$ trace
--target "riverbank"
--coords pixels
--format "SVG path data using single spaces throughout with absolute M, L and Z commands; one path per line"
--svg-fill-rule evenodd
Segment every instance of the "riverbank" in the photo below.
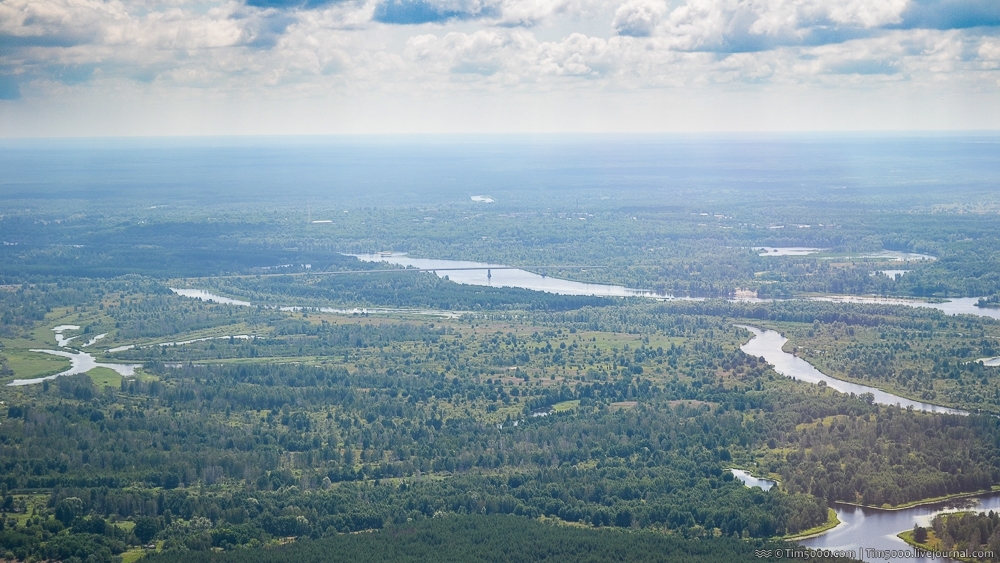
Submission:
M 991 489 L 962 493 L 957 493 L 913 501 L 897 505 L 886 505 L 878 506 L 842 501 L 838 501 L 838 503 L 846 506 L 850 506 L 888 511 L 899 511 L 920 506 L 931 505 L 958 499 L 975 497 L 997 492 L 1000 492 L 1000 485 L 994 485 Z
M 927 529 L 927 538 L 925 542 L 917 542 L 913 537 L 913 530 L 907 530 L 899 533 L 895 536 L 909 545 L 927 551 L 942 551 L 941 539 L 937 537 L 933 529 Z M 975 563 L 982 560 L 967 557 L 961 557 L 952 553 L 948 559 L 970 563 Z
M 782 346 L 781 351 L 803 360 L 812 365 L 816 369 L 828 377 L 843 382 L 872 388 L 894 396 L 913 401 L 941 407 L 946 409 L 963 410 L 961 406 L 930 402 L 926 399 L 920 397 L 906 389 L 898 389 L 883 385 L 875 384 L 870 381 L 852 378 L 830 372 L 832 370 L 822 371 L 820 367 L 827 368 L 823 365 L 817 366 L 810 361 L 798 355 L 795 351 L 799 346 L 781 332 L 780 327 L 769 328 L 763 323 L 759 323 L 768 330 L 773 330 L 777 332 L 787 339 L 787 342 Z M 975 414 L 994 414 L 996 413 L 984 412 L 980 411 Z
M 834 509 L 828 507 L 828 517 L 826 522 L 818 526 L 793 534 L 781 537 L 782 540 L 789 541 L 795 541 L 813 538 L 821 535 L 836 527 L 841 523 Z
M 911 407 L 918 410 L 929 412 L 965 415 L 969 413 L 951 408 L 910 399 L 889 393 L 875 387 L 849 382 L 834 378 L 822 372 L 807 361 L 784 350 L 788 339 L 779 332 L 771 329 L 765 329 L 743 324 L 733 325 L 745 329 L 754 336 L 739 349 L 753 357 L 762 357 L 771 364 L 775 372 L 794 379 L 816 384 L 825 383 L 828 387 L 845 394 L 850 393 L 859 396 L 871 393 L 874 403 L 889 405 L 898 405 L 904 408 Z

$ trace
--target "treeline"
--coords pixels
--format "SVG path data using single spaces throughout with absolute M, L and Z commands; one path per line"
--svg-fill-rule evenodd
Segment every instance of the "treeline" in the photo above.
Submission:
M 602 530 L 597 531 L 547 524 L 524 519 L 502 516 L 470 516 L 436 518 L 399 525 L 380 532 L 342 535 L 263 550 L 216 553 L 157 554 L 144 558 L 151 563 L 263 562 L 332 563 L 337 562 L 366 563 L 438 561 L 444 563 L 538 562 L 565 563 L 616 561 L 678 563 L 750 562 L 759 560 L 758 552 L 789 547 L 781 542 L 740 541 L 729 538 L 713 538 L 690 540 L 655 533 Z M 810 559 L 810 561 L 849 561 L 844 559 Z
M 284 305 L 321 306 L 360 306 L 418 308 L 429 308 L 451 311 L 514 310 L 571 310 L 586 306 L 597 307 L 612 305 L 621 300 L 597 297 L 561 295 L 517 288 L 468 285 L 458 284 L 439 277 L 430 272 L 420 272 L 397 269 L 365 274 L 342 274 L 319 276 L 283 276 L 221 279 L 212 282 L 222 291 L 237 295 L 245 295 L 261 302 Z M 372 265 L 349 258 L 359 264 Z
M 847 325 L 839 321 L 831 324 L 793 325 L 785 327 L 786 334 L 796 346 L 796 352 L 823 371 L 835 377 L 855 380 L 919 399 L 978 412 L 1000 412 L 1000 372 L 978 360 L 996 357 L 1000 352 L 995 336 L 1000 333 L 994 320 L 974 321 L 968 318 L 946 317 L 921 321 L 919 316 L 902 315 L 898 317 L 885 317 L 885 324 L 871 327 Z
M 292 265 L 287 271 L 303 271 L 305 263 L 316 269 L 340 268 L 367 269 L 356 260 L 328 250 L 306 250 L 269 239 L 274 225 L 263 221 L 202 221 L 196 220 L 132 221 L 102 217 L 95 221 L 88 218 L 57 222 L 39 221 L 30 216 L 4 216 L 0 222 L 0 233 L 9 244 L 0 247 L 0 258 L 5 266 L 0 278 L 5 283 L 35 282 L 60 277 L 107 279 L 132 274 L 161 279 L 206 276 L 234 273 L 264 273 L 277 266 Z
M 829 410 L 821 420 L 804 419 L 795 426 L 790 422 L 783 428 L 775 426 L 770 433 L 768 447 L 791 450 L 780 456 L 775 468 L 787 490 L 806 493 L 831 501 L 854 502 L 872 506 L 893 505 L 951 494 L 987 490 L 1000 480 L 1000 451 L 996 439 L 1000 432 L 1000 422 L 991 417 L 944 415 L 929 415 L 893 407 L 880 407 L 874 415 L 832 415 Z M 943 457 L 941 451 L 953 452 Z
M 939 541 L 935 548 L 942 550 L 956 550 L 969 552 L 976 551 L 993 551 L 993 556 L 985 559 L 977 557 L 977 560 L 997 561 L 1000 557 L 1000 515 L 993 511 L 976 513 L 972 512 L 964 512 L 935 515 L 930 524 L 929 529 L 918 526 L 914 528 L 913 539 L 919 543 L 925 543 L 929 537 L 928 532 L 932 530 L 935 538 Z

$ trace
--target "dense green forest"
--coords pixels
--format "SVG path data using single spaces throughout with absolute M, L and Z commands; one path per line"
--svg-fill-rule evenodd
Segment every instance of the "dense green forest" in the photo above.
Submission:
M 784 297 L 814 293 L 894 295 L 923 297 L 986 296 L 1000 292 L 1000 276 L 995 267 L 1000 247 L 993 213 L 932 213 L 935 203 L 887 193 L 873 201 L 861 195 L 851 201 L 805 192 L 755 198 L 754 191 L 709 190 L 692 194 L 688 205 L 668 206 L 645 204 L 630 198 L 603 199 L 590 196 L 570 203 L 550 193 L 531 200 L 512 198 L 503 204 L 470 208 L 468 203 L 443 203 L 430 206 L 339 209 L 285 201 L 269 209 L 218 205 L 175 207 L 114 206 L 97 199 L 81 214 L 78 200 L 64 205 L 48 199 L 45 211 L 14 208 L 0 218 L 2 283 L 12 283 L 54 276 L 111 277 L 137 273 L 164 279 L 228 274 L 263 275 L 376 269 L 383 267 L 340 254 L 394 250 L 422 257 L 472 260 L 526 267 L 572 265 L 602 266 L 588 269 L 545 270 L 554 276 L 647 289 L 680 296 L 728 296 L 747 288 L 762 297 Z M 282 282 L 294 296 L 337 290 L 339 281 L 295 280 L 245 282 L 244 290 L 272 294 Z M 818 249 L 805 256 L 767 255 L 759 247 L 805 247 Z M 323 224 L 309 223 L 303 208 L 319 216 L 336 217 Z M 885 270 L 906 272 L 897 278 L 877 273 Z M 967 199 L 971 194 L 954 193 L 951 201 Z M 349 293 L 339 303 L 357 298 Z
M 764 362 L 737 349 L 748 338 L 736 319 L 881 326 L 886 307 L 862 305 L 845 314 L 830 302 L 811 305 L 619 301 L 573 309 L 500 309 L 452 319 L 343 315 L 214 304 L 178 296 L 154 279 L 124 278 L 20 286 L 9 291 L 5 351 L 17 377 L 37 368 L 27 347 L 52 338 L 49 327 L 74 321 L 81 336 L 112 332 L 103 348 L 128 342 L 136 347 L 113 353 L 94 350 L 104 361 L 143 363 L 139 376 L 125 379 L 112 373 L 68 376 L 27 387 L 4 388 L 7 417 L 0 428 L 5 549 L 15 558 L 44 557 L 71 539 L 85 551 L 129 555 L 152 540 L 164 552 L 261 546 L 289 537 L 318 538 L 348 532 L 395 527 L 447 514 L 512 515 L 599 528 L 651 529 L 681 538 L 767 538 L 809 529 L 826 521 L 828 501 L 881 505 L 989 488 L 1000 481 L 1000 428 L 993 418 L 945 417 L 887 407 L 779 377 Z M 780 478 L 783 487 L 767 492 L 743 486 L 726 470 L 735 465 Z M 941 460 L 942 447 L 964 455 Z M 939 318 L 935 310 L 916 314 Z
M 831 323 L 809 322 L 787 323 L 778 326 L 791 338 L 796 353 L 831 375 L 885 388 L 902 395 L 985 412 L 1000 413 L 1000 372 L 994 367 L 984 365 L 983 361 L 1000 355 L 1000 323 L 991 319 L 952 318 L 942 315 L 915 316 L 909 308 L 893 306 L 875 314 L 875 322 L 859 323 L 847 319 Z
M 224 554 L 162 554 L 147 558 L 150 563 L 171 563 L 175 561 L 205 562 L 212 561 L 324 562 L 431 561 L 473 563 L 519 561 L 574 562 L 633 561 L 681 562 L 688 563 L 728 561 L 736 562 L 760 560 L 755 553 L 789 547 L 785 543 L 746 542 L 727 538 L 691 540 L 651 533 L 602 530 L 598 532 L 563 526 L 555 526 L 512 517 L 454 516 L 424 520 L 418 523 L 400 525 L 379 533 L 343 535 L 255 552 L 242 551 Z M 809 561 L 847 561 L 844 559 L 815 557 Z
M 692 188 L 690 203 L 667 206 L 585 190 L 573 201 L 552 192 L 486 205 L 461 202 L 350 207 L 284 199 L 270 206 L 185 200 L 172 207 L 104 199 L 17 201 L 0 212 L 0 535 L 0 558 L 8 560 L 117 561 L 344 560 L 581 561 L 743 561 L 792 535 L 826 526 L 836 502 L 891 507 L 934 497 L 992 490 L 1000 480 L 1000 369 L 980 361 L 1000 355 L 1000 324 L 989 318 L 897 305 L 812 301 L 809 297 L 838 294 L 934 298 L 979 297 L 988 308 L 1000 291 L 995 215 L 976 210 L 976 193 L 960 193 L 952 203 L 936 192 L 837 192 L 791 187 L 771 194 Z M 384 251 L 540 268 L 553 277 L 655 290 L 655 297 L 605 298 L 458 284 L 437 275 L 357 260 L 345 254 Z M 914 398 L 968 410 L 969 416 L 928 414 L 781 377 L 765 360 L 740 351 L 750 336 L 740 323 L 779 330 L 791 340 L 784 348 L 829 374 Z M 994 515 L 943 522 L 955 545 L 994 538 Z M 84 372 L 13 387 L 13 381 L 56 376 L 73 366 L 66 354 L 104 364 Z M 730 470 L 736 468 L 779 481 L 770 491 L 744 486 Z M 205 290 L 243 302 L 227 304 L 180 296 L 175 288 Z M 812 254 L 763 253 L 759 247 L 810 247 Z
M 960 552 L 967 555 L 961 560 L 976 561 L 996 561 L 1000 552 L 1000 515 L 992 511 L 986 513 L 964 512 L 936 514 L 928 527 L 915 525 L 913 530 L 899 535 L 909 542 L 929 550 Z

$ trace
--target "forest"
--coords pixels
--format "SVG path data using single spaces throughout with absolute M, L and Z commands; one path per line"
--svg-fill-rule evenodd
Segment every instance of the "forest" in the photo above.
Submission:
M 8 558 L 50 557 L 54 549 L 101 552 L 108 559 L 142 553 L 145 544 L 166 552 L 263 547 L 293 536 L 313 539 L 366 530 L 391 529 L 443 515 L 509 515 L 595 528 L 655 530 L 676 538 L 774 538 L 825 523 L 828 502 L 845 501 L 876 506 L 986 489 L 1000 482 L 1000 426 L 994 418 L 932 415 L 883 406 L 777 376 L 766 363 L 738 350 L 747 337 L 734 319 L 781 323 L 792 320 L 881 326 L 884 308 L 858 305 L 850 317 L 832 316 L 833 304 L 780 308 L 717 302 L 633 302 L 565 310 L 502 309 L 451 319 L 345 315 L 216 304 L 178 296 L 156 279 L 132 278 L 37 284 L 10 290 L 4 352 L 17 375 L 33 367 L 30 339 L 51 339 L 49 325 L 76 321 L 83 336 L 114 331 L 114 345 L 132 341 L 133 348 L 103 355 L 105 361 L 141 363 L 138 377 L 72 375 L 26 387 L 5 387 L 7 416 L 0 429 L 4 540 Z M 727 471 L 741 466 L 779 479 L 783 487 L 769 492 L 745 487 Z M 942 447 L 964 454 L 942 460 Z
M 928 499 L 992 491 L 1000 485 L 1000 382 L 992 359 L 1000 354 L 998 321 L 983 315 L 950 315 L 927 306 L 956 297 L 979 297 L 980 312 L 990 310 L 1000 289 L 994 215 L 944 212 L 937 192 L 847 194 L 779 189 L 782 199 L 707 189 L 682 206 L 645 204 L 639 194 L 605 201 L 587 189 L 571 204 L 559 194 L 517 195 L 490 207 L 461 202 L 349 207 L 289 199 L 270 205 L 201 201 L 196 193 L 174 207 L 105 198 L 9 202 L 0 219 L 0 559 L 86 562 L 424 560 L 432 552 L 441 561 L 742 561 L 833 525 L 831 513 L 841 503 L 891 508 Z M 549 277 L 653 290 L 647 297 L 608 298 L 456 283 L 443 276 L 354 259 L 350 254 L 389 250 L 421 257 L 486 261 L 544 271 Z M 875 402 L 872 394 L 851 395 L 781 376 L 767 361 L 740 349 L 752 336 L 741 324 L 777 330 L 789 339 L 784 349 L 833 377 L 968 411 L 968 415 L 935 414 Z M 934 529 L 954 545 L 988 545 L 995 535 L 995 515 L 943 519 Z M 917 298 L 923 306 L 815 300 L 841 295 Z M 770 491 L 743 485 L 733 468 L 778 482 Z M 184 296 L 191 289 L 223 296 L 209 299 Z M 780 246 L 812 249 L 798 254 L 773 251 Z M 962 192 L 962 206 L 979 196 Z

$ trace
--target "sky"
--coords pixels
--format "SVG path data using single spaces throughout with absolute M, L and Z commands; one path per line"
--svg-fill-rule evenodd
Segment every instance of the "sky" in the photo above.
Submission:
M 0 137 L 449 133 L 1000 130 L 1000 0 L 0 0 Z

